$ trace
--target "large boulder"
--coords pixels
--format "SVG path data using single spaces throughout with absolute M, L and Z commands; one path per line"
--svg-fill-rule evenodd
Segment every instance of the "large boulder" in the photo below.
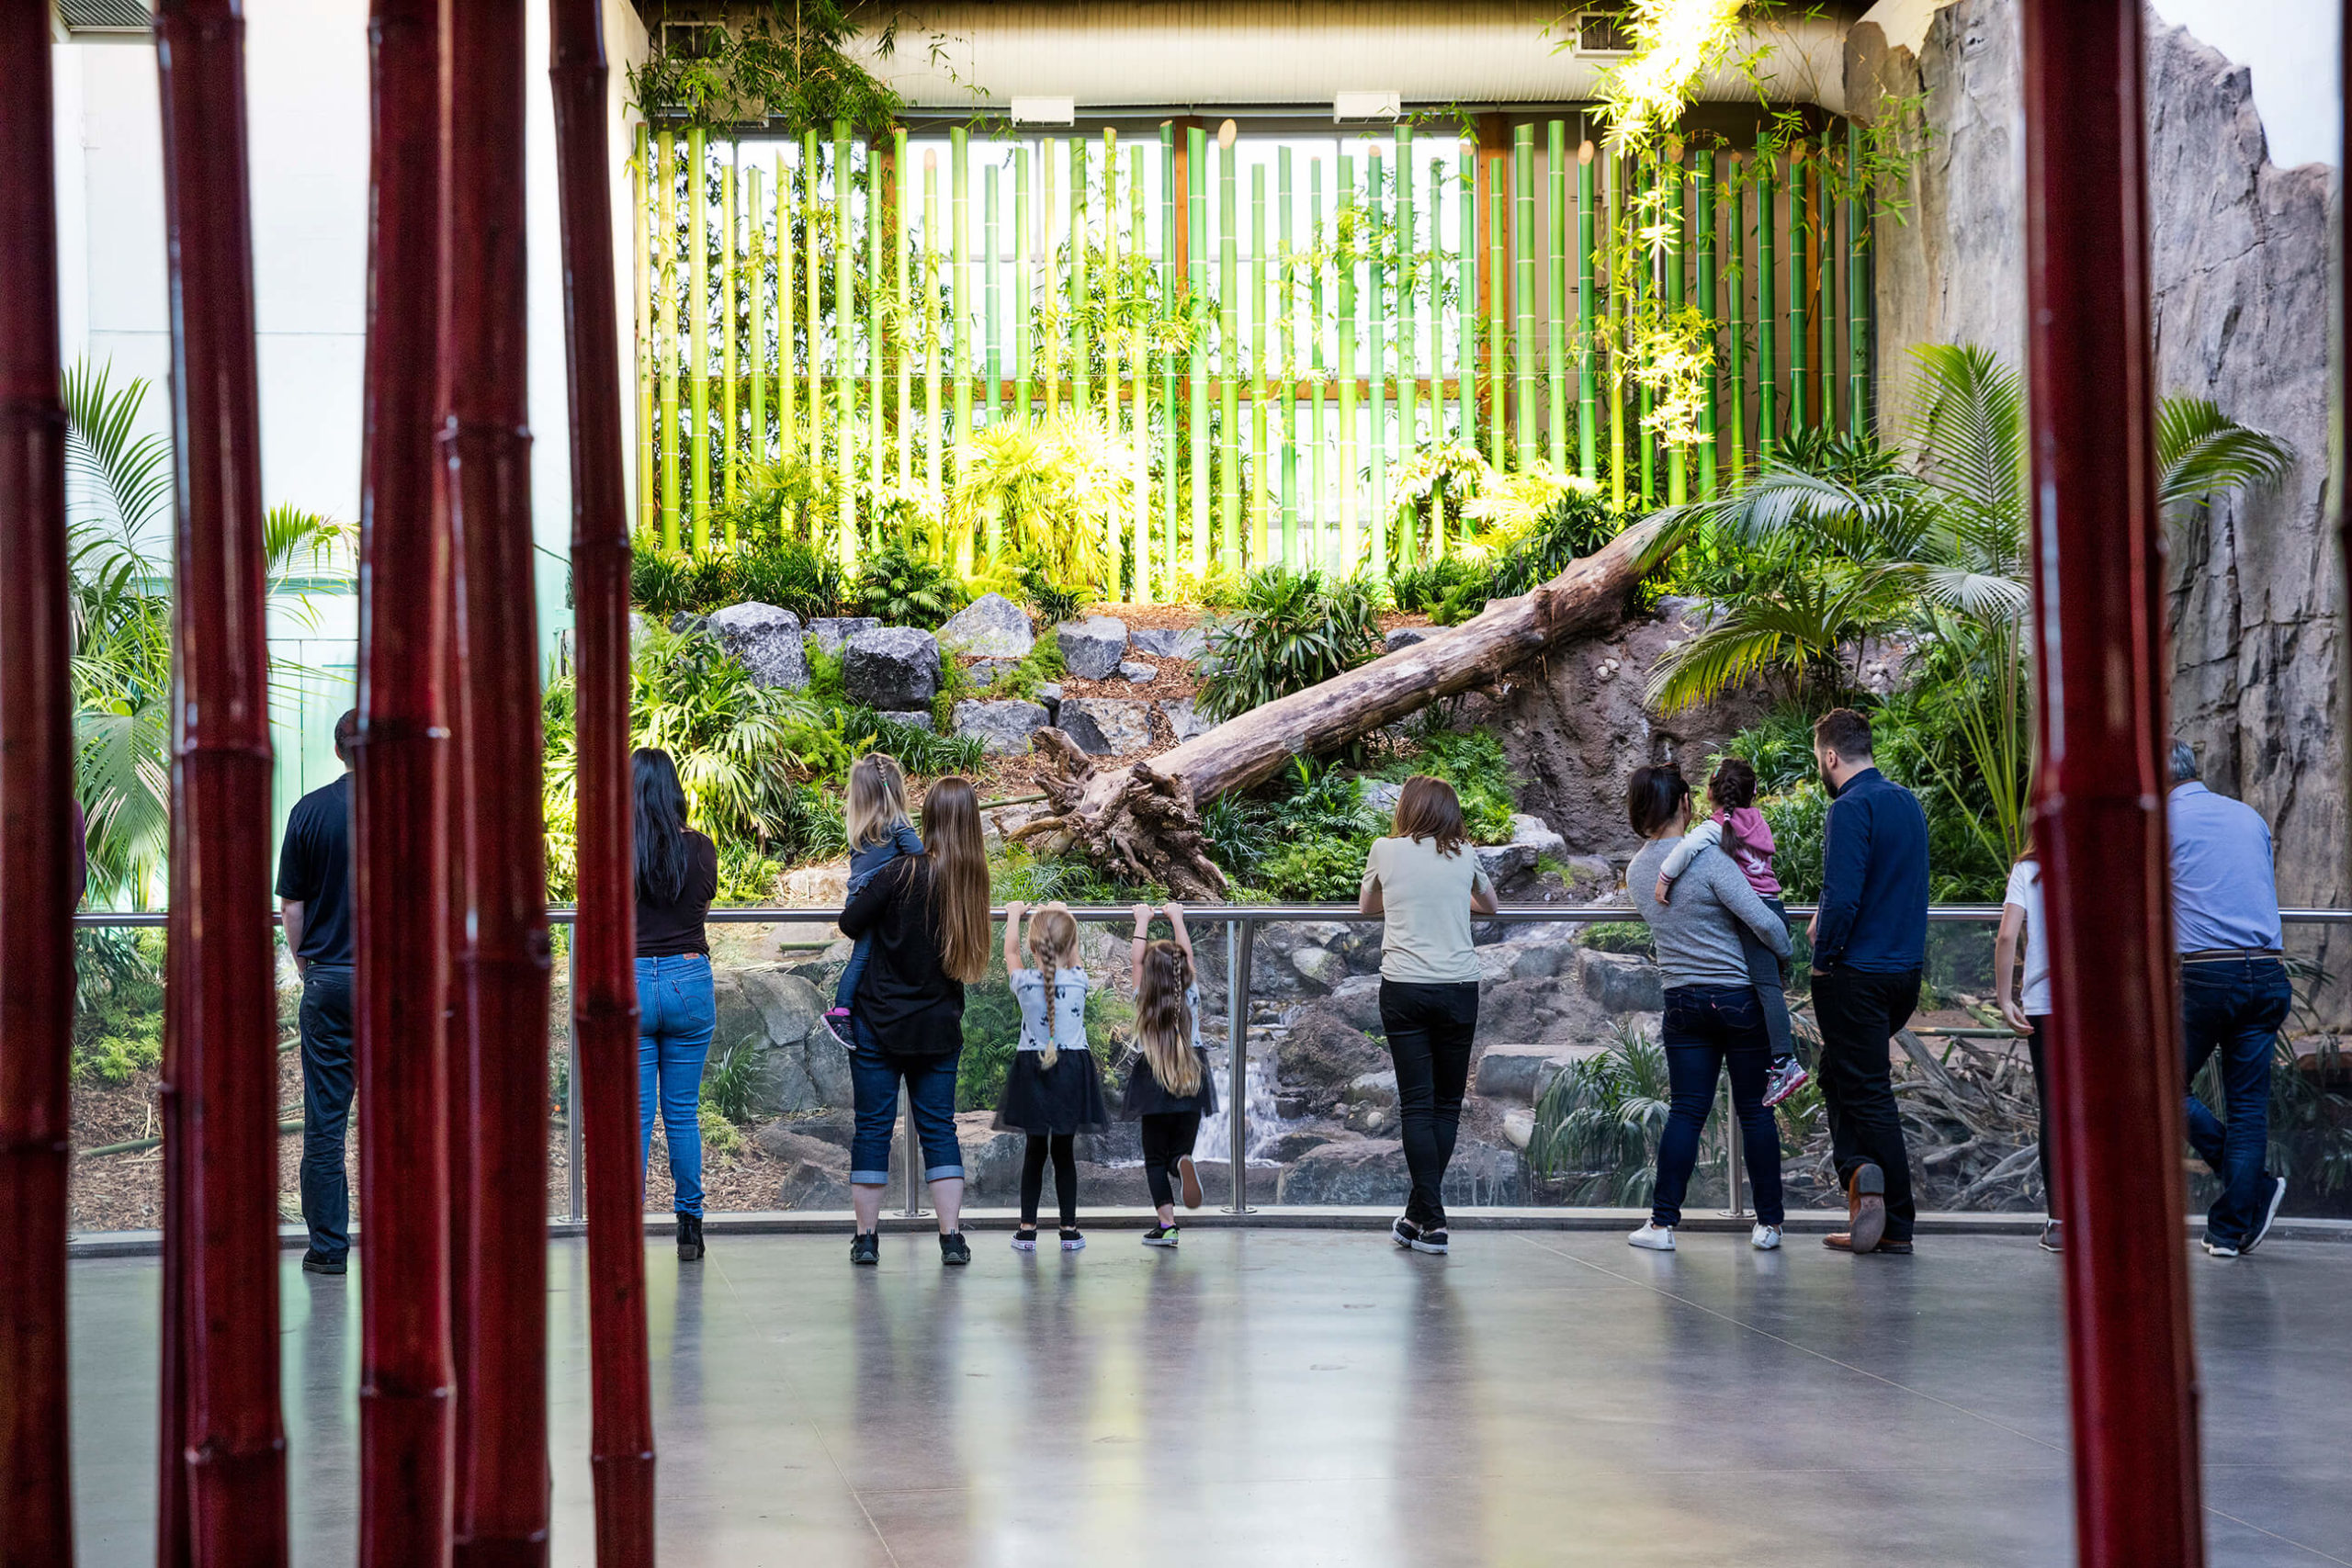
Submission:
M 1498 888 L 1533 869 L 1537 852 L 1521 842 L 1510 844 L 1476 846 L 1475 852 L 1489 881 Z
M 824 652 L 838 657 L 850 638 L 860 633 L 878 628 L 882 625 L 876 616 L 853 616 L 849 617 L 817 617 L 808 623 L 808 632 Z
M 1131 645 L 1136 652 L 1149 656 L 1190 660 L 1199 659 L 1205 650 L 1206 641 L 1204 633 L 1196 627 L 1138 627 L 1131 633 Z
M 992 591 L 981 596 L 942 625 L 936 635 L 939 646 L 967 656 L 1021 659 L 1030 651 L 1035 639 L 1026 613 L 1000 593 Z
M 1482 1098 L 1516 1100 L 1532 1102 L 1549 1088 L 1554 1080 L 1573 1062 L 1600 1055 L 1605 1046 L 1565 1046 L 1548 1043 L 1498 1044 L 1487 1045 L 1478 1057 L 1473 1073 L 1476 1094 Z
M 929 707 L 901 710 L 876 710 L 876 717 L 908 728 L 936 734 L 936 722 L 933 712 Z
M 1577 969 L 1586 994 L 1611 1014 L 1660 1011 L 1663 1007 L 1662 976 L 1657 964 L 1647 958 L 1580 948 L 1577 958 Z
M 1564 859 L 1567 852 L 1565 837 L 1552 829 L 1540 818 L 1530 814 L 1519 813 L 1512 816 L 1513 829 L 1510 843 L 1527 848 L 1536 856 Z
M 1389 630 L 1385 637 L 1385 652 L 1393 653 L 1429 640 L 1440 628 L 1423 626 L 1401 626 Z
M 1066 669 L 1070 677 L 1090 680 L 1106 679 L 1117 671 L 1126 652 L 1128 634 L 1125 624 L 1114 618 L 1097 615 L 1061 624 L 1055 628 Z
M 1138 660 L 1123 660 L 1117 667 L 1117 677 L 1134 684 L 1148 684 L 1156 680 L 1159 672 L 1157 666 Z
M 720 971 L 714 976 L 718 1022 L 709 1065 L 714 1071 L 730 1050 L 750 1049 L 757 1057 L 752 1109 L 763 1118 L 851 1105 L 852 1090 L 847 1056 L 820 1021 L 826 1004 L 815 984 L 784 967 L 764 965 Z
M 939 645 L 932 634 L 908 627 L 878 627 L 858 632 L 848 639 L 843 651 L 844 692 L 852 702 L 886 714 L 928 707 L 937 692 L 939 677 Z
M 759 684 L 805 690 L 809 684 L 803 625 L 797 615 L 775 606 L 752 601 L 722 608 L 708 616 L 708 628 L 730 655 L 741 662 Z
M 967 701 L 955 704 L 953 717 L 956 735 L 978 736 L 988 754 L 1002 756 L 1024 755 L 1030 750 L 1033 734 L 1051 722 L 1043 705 L 1018 700 Z
M 1089 754 L 1105 756 L 1125 755 L 1145 750 L 1152 742 L 1148 704 L 1136 700 L 1069 697 L 1059 702 L 1056 716 L 1057 726 Z
M 1036 701 L 1046 708 L 1049 716 L 1057 715 L 1063 697 L 1063 687 L 1059 682 L 1039 683 L 1036 689 Z
M 1307 1150 L 1280 1174 L 1275 1201 L 1286 1205 L 1351 1206 L 1393 1206 L 1403 1201 L 1410 1183 L 1400 1141 L 1393 1139 L 1352 1138 L 1325 1143 Z
M 1377 1072 L 1391 1066 L 1388 1055 L 1362 1031 L 1328 1013 L 1310 1010 L 1295 1020 L 1276 1043 L 1276 1077 L 1284 1089 L 1304 1093 L 1311 1109 L 1319 1111 L 1337 1105 L 1343 1090 L 1363 1074 Z
M 850 1206 L 847 1146 L 809 1135 L 803 1122 L 777 1120 L 760 1128 L 753 1140 L 765 1155 L 783 1165 L 776 1206 L 782 1209 L 808 1211 L 842 1210 Z
M 1162 700 L 1159 705 L 1168 720 L 1174 739 L 1180 745 L 1216 727 L 1215 722 L 1199 712 L 1194 699 Z

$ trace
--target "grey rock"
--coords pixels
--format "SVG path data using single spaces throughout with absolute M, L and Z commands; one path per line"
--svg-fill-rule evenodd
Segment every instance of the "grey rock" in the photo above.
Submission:
M 1346 1027 L 1368 1032 L 1383 1028 L 1379 1006 L 1380 978 L 1376 973 L 1352 976 L 1333 987 L 1332 994 L 1319 1005 L 1327 1017 Z
M 1157 666 L 1136 660 L 1125 660 L 1118 665 L 1117 674 L 1119 678 L 1136 684 L 1147 684 L 1156 680 L 1159 671 Z
M 1341 1092 L 1341 1101 L 1351 1104 L 1370 1103 L 1394 1107 L 1397 1102 L 1398 1093 L 1396 1076 L 1393 1069 L 1359 1074 Z
M 1283 1204 L 1362 1206 L 1390 1205 L 1402 1201 L 1409 1184 L 1401 1143 L 1395 1139 L 1366 1139 L 1330 1141 L 1307 1151 L 1283 1171 L 1277 1185 L 1276 1201 Z
M 1063 688 L 1060 682 L 1042 682 L 1037 688 L 1036 700 L 1046 708 L 1049 716 L 1057 715 L 1063 694 Z
M 877 617 L 868 616 L 849 617 L 819 617 L 808 622 L 808 632 L 821 649 L 830 655 L 839 656 L 851 637 L 860 633 L 878 628 L 881 624 Z
M 1127 630 L 1124 623 L 1111 617 L 1098 615 L 1064 623 L 1055 628 L 1068 674 L 1078 679 L 1099 680 L 1109 678 L 1120 666 L 1127 647 Z
M 1564 1046 L 1551 1043 L 1488 1045 L 1480 1055 L 1475 1070 L 1476 1092 L 1483 1098 L 1534 1101 L 1572 1062 L 1600 1055 L 1605 1046 Z
M 1540 817 L 1520 812 L 1512 817 L 1513 829 L 1511 844 L 1527 846 L 1537 857 L 1564 858 L 1567 848 L 1564 836 L 1553 829 Z
M 1316 987 L 1328 989 L 1348 977 L 1348 966 L 1345 959 L 1325 948 L 1314 946 L 1303 946 L 1291 954 L 1291 964 L 1301 976 Z
M 1187 660 L 1199 659 L 1206 649 L 1205 633 L 1195 627 L 1138 627 L 1132 632 L 1130 641 L 1135 651 L 1149 656 Z
M 1607 857 L 1596 855 L 1571 855 L 1564 858 L 1567 879 L 1572 886 L 1582 886 L 1592 883 L 1613 889 L 1617 881 L 1617 871 Z
M 1276 1075 L 1284 1089 L 1305 1092 L 1317 1108 L 1337 1105 L 1341 1089 L 1365 1072 L 1376 1072 L 1390 1065 L 1386 1052 L 1371 1041 L 1363 1032 L 1326 1014 L 1309 1013 L 1286 1031 L 1276 1045 Z
M 1384 818 L 1392 818 L 1402 792 L 1402 784 L 1376 779 L 1362 780 L 1361 792 L 1362 799 L 1368 809 Z
M 848 1207 L 851 1198 L 847 1179 L 847 1147 L 808 1135 L 799 1122 L 777 1121 L 762 1127 L 753 1139 L 763 1152 L 784 1166 L 777 1202 L 779 1208 L 802 1211 L 840 1209 Z
M 988 754 L 1002 756 L 1022 756 L 1029 751 L 1033 734 L 1051 722 L 1043 705 L 1016 700 L 958 702 L 954 708 L 955 733 L 979 737 Z
M 876 716 L 909 728 L 933 733 L 937 732 L 934 714 L 928 708 L 899 710 L 876 709 Z
M 1263 1156 L 1282 1164 L 1294 1162 L 1308 1151 L 1331 1141 L 1329 1134 L 1310 1130 L 1301 1129 L 1286 1132 L 1262 1147 Z
M 730 605 L 711 615 L 707 625 L 729 653 L 743 664 L 759 685 L 804 690 L 809 685 L 803 626 L 798 616 L 778 607 L 756 602 Z
M 708 618 L 691 612 L 682 611 L 673 614 L 668 624 L 668 629 L 674 634 L 707 631 L 709 625 Z
M 816 985 L 784 966 L 764 965 L 720 971 L 714 976 L 718 1020 L 707 1070 L 716 1070 L 730 1050 L 751 1050 L 756 1056 L 752 1109 L 762 1116 L 789 1115 L 851 1104 L 852 1092 L 846 1055 L 820 1025 L 825 1004 Z
M 1406 626 L 1393 628 L 1387 632 L 1385 638 L 1385 651 L 1392 653 L 1427 641 L 1441 629 L 1436 627 Z
M 1020 667 L 1020 660 L 1005 659 L 984 658 L 974 660 L 963 667 L 963 674 L 968 684 L 975 689 L 984 690 L 991 686 L 1000 679 Z
M 1216 727 L 1215 722 L 1199 714 L 1194 699 L 1162 700 L 1159 705 L 1168 719 L 1175 740 L 1181 744 Z
M 927 707 L 938 690 L 939 648 L 932 634 L 906 627 L 876 627 L 857 632 L 843 645 L 843 676 L 845 694 L 853 702 L 886 714 Z
M 1395 1131 L 1399 1119 L 1395 1107 L 1372 1101 L 1363 1101 L 1345 1106 L 1343 1125 L 1347 1131 L 1366 1136 L 1375 1136 Z
M 981 596 L 942 625 L 936 635 L 939 646 L 962 654 L 1019 660 L 1030 652 L 1035 639 L 1026 613 L 1000 593 L 993 591 Z
M 1662 978 L 1657 964 L 1644 957 L 1579 949 L 1577 967 L 1584 991 L 1607 1011 L 1613 1014 L 1658 1011 L 1663 1009 Z
M 1144 750 L 1151 741 L 1148 703 L 1134 700 L 1071 697 L 1061 701 L 1055 715 L 1056 724 L 1088 754 L 1108 756 L 1124 755 Z
M 1533 868 L 1536 856 L 1534 850 L 1523 844 L 1513 843 L 1496 846 L 1477 846 L 1475 852 L 1489 880 L 1498 887 Z

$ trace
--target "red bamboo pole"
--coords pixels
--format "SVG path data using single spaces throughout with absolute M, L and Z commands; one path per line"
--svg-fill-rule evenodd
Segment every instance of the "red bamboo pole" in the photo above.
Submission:
M 443 443 L 449 505 L 463 562 L 458 615 L 468 673 L 460 699 L 459 786 L 471 908 L 466 1040 L 469 1099 L 453 1103 L 452 1136 L 469 1143 L 465 1185 L 451 1199 L 464 1213 L 460 1333 L 469 1347 L 458 1392 L 467 1415 L 457 1456 L 456 1562 L 487 1566 L 547 1561 L 546 1223 L 549 950 L 545 908 L 541 745 L 527 426 L 524 174 L 524 12 L 522 0 L 468 0 L 451 10 L 442 375 L 448 397 Z
M 0 840 L 9 847 L 0 886 L 0 1568 L 71 1563 L 73 1549 L 67 1403 L 66 1234 L 74 971 L 73 743 L 66 536 L 48 6 L 34 0 L 0 0 L 0 59 L 23 64 L 0 101 L 0 276 L 10 280 L 0 293 Z
M 2024 9 L 2030 400 L 2041 769 L 2037 795 L 2051 916 L 2052 1120 L 2062 1186 L 2078 1560 L 2088 1568 L 2193 1568 L 2203 1561 L 2191 1325 L 2181 1222 L 2183 1064 L 2174 966 L 2163 760 L 2166 733 L 2164 587 L 2155 491 L 2143 107 L 2143 18 L 2137 0 L 2030 0 Z
M 277 1002 L 269 880 L 272 765 L 241 13 L 235 0 L 165 0 L 157 12 L 174 372 L 171 378 L 176 500 L 173 816 L 179 878 L 172 895 L 186 947 L 166 1007 L 176 1014 L 184 1189 L 186 1445 L 193 1556 L 198 1564 L 284 1562 L 287 1554 L 284 1444 L 278 1393 L 277 1187 Z
M 372 111 L 370 261 L 362 482 L 361 724 L 355 762 L 356 997 L 355 1046 L 360 1120 L 361 1190 L 368 1199 L 359 1403 L 359 1556 L 363 1565 L 426 1565 L 449 1562 L 451 1448 L 446 1075 L 443 1022 L 447 908 L 444 697 L 439 658 L 448 632 L 449 533 L 435 506 L 437 303 L 440 239 L 440 22 L 438 0 L 376 0 L 371 9 Z
M 598 1561 L 602 1568 L 636 1568 L 654 1562 L 654 1466 L 644 1283 L 644 1239 L 638 1151 L 638 1010 L 634 979 L 633 794 L 630 775 L 629 519 L 625 486 L 607 120 L 607 74 L 598 0 L 550 0 L 553 94 L 564 265 L 571 425 L 573 591 L 577 656 L 577 802 L 580 918 L 574 927 L 573 1010 L 587 1214 L 592 1377 L 592 1456 Z

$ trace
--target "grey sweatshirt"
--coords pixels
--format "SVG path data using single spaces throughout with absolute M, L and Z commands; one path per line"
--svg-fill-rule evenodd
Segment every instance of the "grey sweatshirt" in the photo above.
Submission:
M 1655 897 L 1660 868 L 1679 841 L 1679 838 L 1653 839 L 1635 855 L 1627 871 L 1627 886 L 1634 908 L 1649 927 L 1665 986 L 1743 986 L 1750 984 L 1739 929 L 1743 923 L 1784 959 L 1791 953 L 1787 931 L 1751 887 L 1736 863 L 1717 847 L 1701 849 L 1671 888 L 1671 902 L 1661 906 Z

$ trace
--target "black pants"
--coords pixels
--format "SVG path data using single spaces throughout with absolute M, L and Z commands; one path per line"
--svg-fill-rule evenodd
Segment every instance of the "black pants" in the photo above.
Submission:
M 1075 1230 L 1077 1223 L 1078 1189 L 1073 1134 L 1026 1134 L 1021 1191 L 1022 1223 L 1034 1228 L 1041 1201 L 1044 1172 L 1049 1151 L 1054 1168 L 1060 1226 Z
M 1405 1217 L 1418 1226 L 1443 1226 L 1442 1184 L 1455 1144 L 1462 1104 L 1466 1089 L 1478 1010 L 1478 987 L 1476 981 L 1448 984 L 1407 983 L 1383 979 L 1380 990 L 1380 1010 L 1396 1077 L 1403 1149 L 1411 1182 Z
M 1885 1177 L 1886 1238 L 1905 1242 L 1912 1238 L 1916 1215 L 1906 1149 L 1891 1081 L 1890 1041 L 1914 1012 L 1920 990 L 1921 973 L 1879 974 L 1842 969 L 1813 976 L 1813 1003 L 1822 1039 L 1818 1073 L 1831 1132 L 1835 1168 L 1842 1185 L 1862 1163 L 1877 1164 Z
M 2047 1015 L 2029 1015 L 2030 1032 L 2027 1042 L 2037 1096 L 2038 1134 L 2037 1156 L 2041 1179 L 2045 1191 L 2045 1216 L 2054 1219 L 2058 1216 L 2057 1201 L 2058 1190 L 2054 1181 L 2049 1113 L 2050 1084 L 2045 1069 L 2044 1055 L 2047 1031 Z
M 1772 1057 L 1776 1058 L 1794 1054 L 1792 1029 L 1786 1003 L 1787 963 L 1745 923 L 1735 919 L 1733 923 L 1741 942 L 1745 964 L 1759 1007 Z M 1786 924 L 1785 907 L 1778 897 L 1763 897 L 1765 907 Z
M 298 1178 L 301 1209 L 310 1231 L 310 1254 L 325 1262 L 342 1262 L 348 1253 L 349 1201 L 345 1165 L 347 1123 L 354 1092 L 353 1032 L 354 971 L 351 966 L 309 964 L 298 1016 L 304 1089 L 304 1135 Z
M 1170 1174 L 1179 1160 L 1193 1152 L 1203 1117 L 1199 1111 L 1145 1113 L 1138 1121 L 1147 1181 L 1154 1206 L 1172 1206 L 1176 1201 Z

